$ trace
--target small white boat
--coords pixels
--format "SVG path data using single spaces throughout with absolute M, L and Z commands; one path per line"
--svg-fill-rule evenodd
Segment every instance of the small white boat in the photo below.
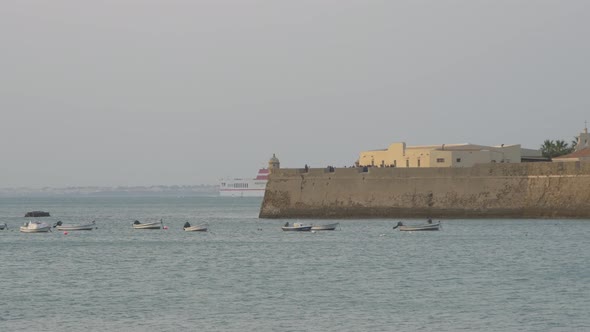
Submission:
M 335 230 L 339 223 L 331 223 L 333 224 L 317 225 L 313 225 L 311 228 L 312 231 L 332 230 Z
M 97 227 L 95 221 L 91 221 L 93 222 L 88 224 L 74 225 L 65 225 L 60 221 L 58 221 L 53 227 L 60 231 L 70 231 L 87 230 L 91 230 Z
M 394 229 L 399 228 L 400 231 L 437 231 L 440 229 L 441 225 L 440 221 L 437 223 L 433 223 L 430 221 L 429 223 L 418 225 L 404 225 L 400 220 L 397 225 L 392 228 Z
M 6 223 L 2 225 L 0 225 L 0 230 L 4 230 L 4 229 L 8 230 L 8 227 Z
M 163 223 L 161 219 L 159 222 L 143 223 L 142 223 L 137 220 L 136 219 L 132 225 L 132 227 L 135 229 L 159 229 L 163 227 Z
M 312 227 L 312 225 L 305 225 L 301 223 L 294 223 L 293 226 L 290 226 L 288 221 L 282 228 L 283 231 L 311 231 Z
M 193 226 L 191 226 L 189 222 L 186 222 L 183 227 L 183 230 L 189 232 L 187 231 L 196 232 L 206 232 L 208 228 L 208 224 L 206 223 L 201 224 Z
M 20 228 L 20 232 L 27 233 L 36 233 L 49 232 L 51 228 L 52 227 L 48 224 L 44 222 L 34 221 L 29 221 L 31 222 L 27 222 L 22 226 Z

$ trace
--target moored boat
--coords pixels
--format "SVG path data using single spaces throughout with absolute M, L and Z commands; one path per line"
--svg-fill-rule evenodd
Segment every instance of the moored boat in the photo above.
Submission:
M 88 224 L 72 225 L 65 225 L 60 221 L 58 221 L 53 227 L 60 231 L 69 231 L 86 230 L 90 230 L 95 229 L 96 225 L 95 221 L 91 221 L 93 222 Z
M 132 225 L 133 228 L 136 229 L 159 229 L 163 227 L 163 223 L 161 219 L 159 222 L 143 223 L 142 223 L 137 220 L 135 220 Z
M 20 232 L 27 233 L 40 233 L 49 232 L 51 228 L 52 227 L 48 224 L 44 222 L 32 221 L 28 222 L 27 222 L 22 226 L 20 228 Z
M 184 232 L 185 231 L 200 232 L 206 232 L 208 228 L 208 224 L 206 223 L 201 224 L 193 226 L 191 226 L 189 222 L 186 222 L 183 227 Z
M 333 224 L 317 225 L 313 225 L 311 228 L 312 231 L 331 230 L 335 230 L 339 223 L 331 223 Z
M 305 225 L 301 223 L 294 223 L 293 226 L 290 226 L 288 221 L 284 226 L 281 227 L 283 231 L 311 231 L 312 227 L 312 225 Z
M 440 221 L 436 223 L 432 223 L 429 219 L 429 222 L 425 224 L 415 225 L 404 225 L 400 220 L 397 225 L 392 228 L 394 229 L 399 228 L 400 231 L 437 231 L 440 229 L 441 225 Z

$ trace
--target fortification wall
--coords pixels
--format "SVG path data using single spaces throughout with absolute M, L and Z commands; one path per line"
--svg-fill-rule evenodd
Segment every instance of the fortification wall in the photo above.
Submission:
M 590 218 L 590 163 L 580 162 L 556 163 L 484 164 L 469 168 L 368 168 L 367 173 L 361 168 L 336 168 L 332 173 L 325 169 L 310 169 L 308 173 L 301 169 L 283 169 L 273 170 L 268 182 L 260 213 L 261 218 L 382 218 L 405 217 L 464 218 Z

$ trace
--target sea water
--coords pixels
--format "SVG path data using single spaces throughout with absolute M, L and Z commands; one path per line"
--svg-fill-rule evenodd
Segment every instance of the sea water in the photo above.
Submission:
M 590 331 L 590 221 L 583 220 L 443 220 L 440 232 L 402 232 L 391 230 L 398 220 L 339 220 L 340 226 L 336 231 L 316 232 L 283 232 L 280 227 L 287 221 L 257 219 L 261 199 L 202 197 L 53 197 L 49 198 L 0 198 L 0 224 L 7 223 L 10 230 L 0 231 L 0 331 L 402 331 Z M 96 220 L 98 229 L 80 232 L 36 234 L 19 233 L 18 228 L 25 220 L 24 213 L 32 210 L 47 210 L 53 217 L 37 219 L 49 222 L 84 223 Z M 135 230 L 130 226 L 135 219 L 144 222 L 162 220 L 169 230 Z M 194 225 L 205 221 L 210 224 L 208 233 L 183 232 L 182 227 L 187 220 Z M 334 221 L 304 220 L 317 225 Z

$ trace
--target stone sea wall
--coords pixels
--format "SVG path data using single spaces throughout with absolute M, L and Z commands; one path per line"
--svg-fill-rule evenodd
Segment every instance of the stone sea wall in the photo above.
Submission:
M 590 218 L 590 163 L 580 162 L 554 163 L 538 163 L 502 164 L 484 164 L 469 168 L 369 168 L 364 173 L 362 168 L 336 168 L 332 173 L 327 169 L 281 169 L 273 170 L 268 182 L 260 213 L 260 218 L 385 218 L 404 217 L 465 218 Z

